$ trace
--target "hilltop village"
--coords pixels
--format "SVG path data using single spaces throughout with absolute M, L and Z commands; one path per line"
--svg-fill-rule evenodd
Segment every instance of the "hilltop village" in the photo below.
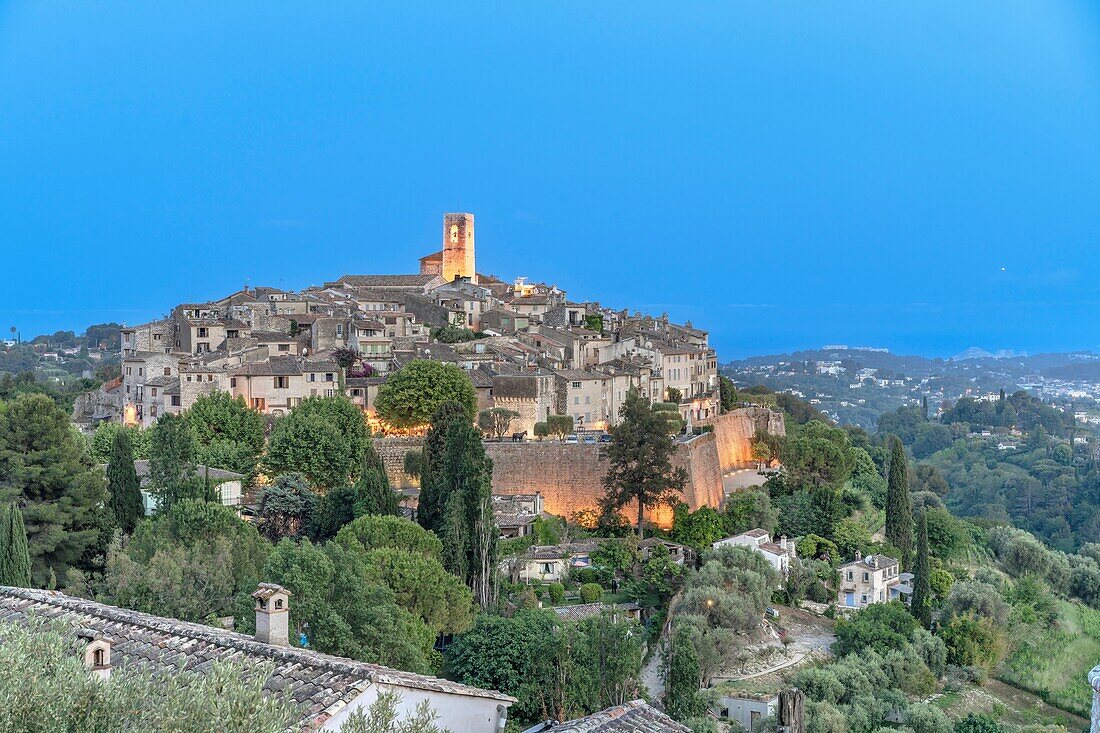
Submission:
M 706 420 L 718 415 L 718 360 L 705 331 L 667 319 L 603 307 L 597 302 L 575 302 L 556 286 L 519 279 L 509 282 L 476 271 L 474 216 L 465 212 L 444 214 L 441 250 L 421 257 L 415 274 L 351 274 L 295 293 L 267 287 L 249 287 L 210 301 L 178 304 L 166 318 L 122 329 L 122 376 L 77 416 L 88 421 L 107 419 L 149 427 L 161 414 L 185 412 L 199 396 L 220 390 L 244 398 L 251 407 L 267 415 L 282 415 L 306 397 L 343 392 L 373 417 L 373 398 L 388 375 L 415 358 L 457 364 L 467 371 L 477 390 L 479 408 L 505 406 L 521 414 L 512 428 L 534 438 L 534 425 L 552 415 L 570 415 L 578 433 L 605 430 L 616 422 L 624 394 L 632 387 L 653 401 L 676 401 L 684 421 Z M 332 355 L 341 348 L 356 352 L 355 364 L 340 364 Z M 388 425 L 372 422 L 377 432 L 390 433 Z

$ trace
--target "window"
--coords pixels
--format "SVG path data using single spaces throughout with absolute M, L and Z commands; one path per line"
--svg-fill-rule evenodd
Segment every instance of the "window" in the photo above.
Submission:
M 151 397 L 157 397 L 158 392 L 156 387 L 151 387 Z
M 278 347 L 278 351 L 283 352 L 287 352 L 291 349 L 289 344 L 279 344 Z
M 181 398 L 177 395 L 173 395 L 171 398 L 171 405 L 175 407 L 181 406 Z
M 235 377 L 231 377 L 230 380 L 230 386 L 235 388 L 237 385 L 237 378 Z M 188 377 L 188 381 L 190 381 L 190 377 Z
M 171 374 L 171 368 L 169 367 L 164 367 L 163 370 L 163 375 L 166 376 L 170 376 Z
M 335 390 L 331 389 L 326 389 L 324 392 L 324 396 L 327 397 L 334 397 L 335 395 Z
M 868 583 L 870 579 L 869 574 L 870 573 L 865 572 L 863 574 L 863 581 Z
M 337 324 L 336 327 L 336 335 L 342 337 L 344 332 L 343 324 Z
M 574 399 L 574 405 L 579 405 L 580 403 L 580 398 L 579 396 L 575 396 Z
M 132 368 L 128 366 L 127 368 L 126 366 L 126 373 L 127 375 L 131 375 L 132 373 Z
M 581 386 L 581 382 L 577 381 L 575 381 L 570 385 L 574 388 L 580 388 Z
M 586 395 L 585 398 L 585 404 L 591 404 L 591 400 L 589 395 Z
M 553 571 L 553 563 L 543 563 L 541 571 L 544 574 L 551 574 Z
M 314 373 L 310 373 L 309 376 L 309 380 L 307 381 L 313 382 L 317 381 L 316 377 L 318 376 Z
M 252 398 L 252 407 L 257 410 L 262 411 L 266 408 L 266 402 L 264 398 Z
M 274 376 L 274 388 L 279 389 L 284 389 L 288 388 L 289 384 L 289 378 L 286 376 Z
M 850 569 L 847 573 L 847 579 L 848 581 L 852 581 L 854 577 L 853 573 Z
M 199 327 L 196 335 L 200 338 L 206 338 L 208 335 L 208 329 L 205 327 Z
M 93 653 L 93 666 L 97 668 L 101 668 L 106 666 L 106 659 L 105 650 L 102 648 L 96 648 Z
M 325 376 L 325 380 L 326 382 L 330 382 L 334 381 L 334 373 L 326 373 Z
M 141 376 L 143 375 L 143 369 L 144 368 L 140 367 L 138 369 L 138 375 Z
M 861 595 L 861 603 L 866 604 L 867 602 L 867 597 L 864 593 L 864 595 Z

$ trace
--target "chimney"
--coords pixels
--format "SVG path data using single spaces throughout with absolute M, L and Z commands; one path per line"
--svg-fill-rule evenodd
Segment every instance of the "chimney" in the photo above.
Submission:
M 257 590 L 251 594 L 255 600 L 256 626 L 255 639 L 260 642 L 280 646 L 289 646 L 288 616 L 290 591 L 277 584 L 265 583 L 260 583 Z
M 788 543 L 787 537 L 784 535 L 780 537 L 780 544 L 781 548 L 785 551 L 787 550 L 787 541 Z
M 77 637 L 85 642 L 84 659 L 85 666 L 92 676 L 102 680 L 108 680 L 111 675 L 111 648 L 114 641 L 99 631 L 91 628 L 85 628 L 77 631 Z

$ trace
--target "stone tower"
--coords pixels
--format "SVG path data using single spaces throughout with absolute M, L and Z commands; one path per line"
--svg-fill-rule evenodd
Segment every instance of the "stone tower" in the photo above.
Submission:
M 467 277 L 476 284 L 474 229 L 474 215 L 469 213 L 445 213 L 444 217 L 442 259 L 442 278 L 449 283 L 457 277 Z

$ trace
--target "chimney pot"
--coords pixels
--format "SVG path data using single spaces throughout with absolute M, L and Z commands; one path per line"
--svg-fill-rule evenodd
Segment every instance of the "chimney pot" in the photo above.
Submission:
M 289 623 L 288 618 L 290 591 L 277 584 L 267 583 L 260 583 L 256 591 L 251 594 L 255 600 L 256 628 L 256 640 L 261 642 L 279 646 L 289 646 Z

